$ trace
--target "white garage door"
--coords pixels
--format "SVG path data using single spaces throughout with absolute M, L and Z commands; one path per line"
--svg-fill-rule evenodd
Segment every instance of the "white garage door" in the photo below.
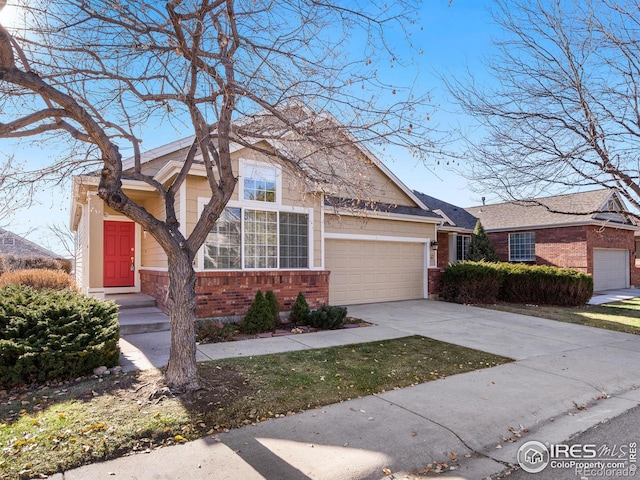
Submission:
M 329 295 L 330 305 L 340 305 L 424 298 L 424 277 L 425 267 L 423 243 L 388 242 L 376 241 L 359 241 L 327 239 L 325 245 L 325 262 L 327 270 L 330 270 Z
M 594 281 L 594 291 L 600 291 L 609 290 L 629 287 L 629 254 L 628 250 L 611 249 L 594 249 L 594 269 L 593 273 Z

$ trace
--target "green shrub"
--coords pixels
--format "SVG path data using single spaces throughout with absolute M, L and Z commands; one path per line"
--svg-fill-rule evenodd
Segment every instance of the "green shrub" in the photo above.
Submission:
M 348 308 L 344 307 L 322 305 L 320 308 L 312 312 L 308 315 L 307 324 L 315 328 L 324 329 L 336 329 L 342 326 L 345 322 Z
M 274 323 L 278 323 L 279 319 L 280 306 L 275 294 L 271 289 L 266 292 L 265 298 L 274 319 Z
M 203 343 L 210 343 L 232 341 L 239 331 L 239 326 L 235 323 L 225 323 L 215 320 L 204 319 L 196 321 L 196 341 Z
M 26 286 L 11 285 L 0 288 L 0 386 L 9 387 L 22 383 L 42 382 L 52 380 L 66 380 L 89 374 L 97 367 L 117 365 L 119 361 L 119 327 L 117 317 L 117 306 L 112 302 L 106 302 L 84 296 L 69 290 L 35 290 Z
M 240 326 L 240 330 L 244 333 L 251 334 L 255 334 L 270 331 L 275 328 L 275 323 L 272 312 L 261 290 L 258 290 L 255 296 L 254 300 L 249 309 Z
M 30 256 L 4 255 L 0 264 L 0 273 L 17 270 L 41 269 L 54 270 L 61 270 L 67 273 L 71 273 L 72 263 L 70 260 L 62 259 L 56 259 L 48 257 Z
M 452 302 L 465 304 L 488 303 L 496 303 L 502 283 L 502 272 L 494 267 L 497 264 L 488 263 L 483 261 L 479 262 L 464 261 L 448 267 L 444 270 L 441 279 L 441 296 L 446 300 Z
M 504 273 L 503 282 L 500 293 L 500 300 L 507 302 L 548 305 L 575 306 L 586 304 L 593 294 L 593 280 L 591 276 L 571 269 L 539 265 L 512 264 L 504 263 L 497 267 Z
M 11 285 L 21 285 L 30 287 L 37 290 L 46 289 L 62 290 L 67 289 L 76 290 L 77 286 L 74 278 L 67 273 L 60 270 L 38 269 L 26 269 L 7 272 L 0 276 L 0 286 Z
M 519 264 L 474 262 L 461 262 L 446 268 L 442 275 L 441 294 L 445 300 L 460 303 L 494 303 L 498 301 L 544 305 L 575 306 L 586 304 L 593 294 L 593 280 L 591 276 L 571 269 L 547 266 Z
M 298 325 L 306 324 L 309 315 L 310 309 L 308 304 L 303 293 L 299 292 L 293 305 L 290 314 L 290 321 Z

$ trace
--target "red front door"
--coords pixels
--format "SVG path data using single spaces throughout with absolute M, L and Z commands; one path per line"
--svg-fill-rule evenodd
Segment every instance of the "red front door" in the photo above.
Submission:
M 135 240 L 135 223 L 131 222 L 109 221 L 104 221 L 104 287 L 122 287 L 134 285 L 134 264 L 135 254 L 134 250 Z

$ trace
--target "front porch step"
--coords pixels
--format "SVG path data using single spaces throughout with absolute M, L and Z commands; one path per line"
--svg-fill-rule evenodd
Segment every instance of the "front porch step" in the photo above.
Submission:
M 163 311 L 156 307 L 141 307 L 139 308 L 128 308 L 119 312 L 119 317 L 120 331 L 121 335 L 128 335 L 164 331 L 170 330 L 170 321 L 168 316 Z
M 170 321 L 168 316 L 163 311 L 156 307 L 156 303 L 154 297 L 139 293 L 127 294 L 106 295 L 105 298 L 113 301 L 119 305 L 119 322 L 121 335 L 129 335 L 165 331 L 170 330 Z
M 128 309 L 151 307 L 156 307 L 156 302 L 153 297 L 142 293 L 126 293 L 122 294 L 109 294 L 105 295 L 105 300 L 110 300 L 115 302 L 119 307 L 120 311 Z

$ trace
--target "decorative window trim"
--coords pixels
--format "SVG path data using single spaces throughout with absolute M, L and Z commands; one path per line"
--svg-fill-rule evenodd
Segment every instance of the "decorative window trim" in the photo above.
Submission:
M 315 252 L 314 247 L 314 212 L 313 208 L 300 207 L 296 206 L 278 205 L 267 202 L 245 202 L 230 200 L 224 208 L 239 208 L 241 211 L 241 246 L 240 244 L 241 258 L 241 268 L 225 269 L 204 269 L 204 243 L 199 250 L 197 256 L 197 267 L 198 271 L 208 272 L 243 271 L 263 271 L 296 270 L 300 271 L 311 270 L 317 270 L 322 269 L 314 267 Z M 277 246 L 278 252 L 278 266 L 275 268 L 245 268 L 245 257 L 244 214 L 245 210 L 258 210 L 278 213 L 277 217 L 278 231 L 278 242 Z M 308 266 L 304 268 L 280 268 L 280 213 L 281 213 L 291 213 L 306 214 L 308 217 L 308 242 L 307 246 L 308 256 L 307 260 Z M 198 215 L 201 214 L 205 204 L 210 200 L 204 197 L 198 197 L 197 201 L 198 209 Z
M 15 244 L 15 238 L 11 236 L 5 236 L 3 237 L 2 238 L 2 244 L 5 245 L 10 246 L 14 246 Z
M 509 262 L 536 262 L 535 245 L 536 245 L 535 232 L 527 231 L 529 232 L 519 232 L 509 233 L 508 237 L 509 251 Z M 527 256 L 516 256 L 516 254 L 513 250 L 512 239 L 515 236 L 524 236 L 529 235 L 529 239 L 527 245 L 532 247 L 531 255 Z M 524 245 L 521 240 L 521 245 Z
M 260 208 L 266 209 L 268 205 L 282 205 L 282 170 L 279 166 L 264 162 L 239 158 L 239 178 L 238 187 L 239 185 L 238 195 L 239 201 L 246 205 L 260 206 Z M 255 200 L 244 200 L 245 190 L 244 182 L 245 178 L 245 171 L 248 170 L 248 167 L 261 168 L 274 170 L 276 174 L 276 185 L 275 200 L 274 202 Z

